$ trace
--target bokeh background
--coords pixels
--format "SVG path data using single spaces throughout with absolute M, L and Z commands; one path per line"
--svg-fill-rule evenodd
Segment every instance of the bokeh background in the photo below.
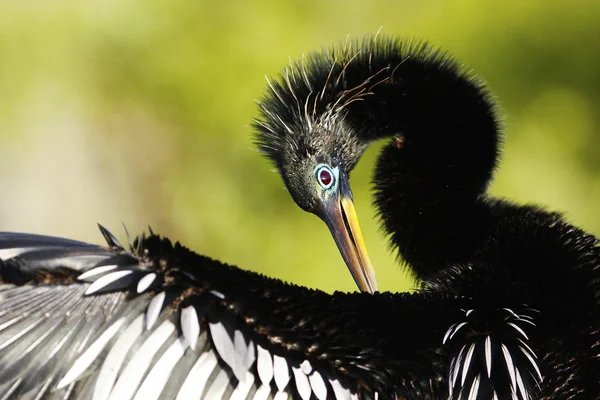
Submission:
M 600 235 L 600 1 L 507 0 L 500 2 L 472 0 L 396 0 L 371 2 L 332 0 L 274 1 L 143 0 L 92 0 L 0 1 L 0 229 L 58 235 L 101 243 L 95 223 L 99 221 L 123 238 L 122 221 L 135 233 L 151 225 L 156 231 L 179 240 L 195 250 L 239 266 L 326 291 L 356 289 L 323 222 L 296 207 L 269 163 L 253 149 L 250 124 L 257 113 L 255 101 L 267 86 L 263 75 L 276 75 L 289 61 L 308 51 L 383 28 L 383 33 L 422 37 L 450 51 L 486 79 L 499 100 L 506 120 L 506 143 L 503 161 L 492 189 L 494 194 L 565 211 L 569 220 Z M 409 275 L 400 268 L 377 228 L 368 188 L 377 148 L 370 149 L 352 175 L 357 210 L 382 290 L 409 290 L 414 284 Z

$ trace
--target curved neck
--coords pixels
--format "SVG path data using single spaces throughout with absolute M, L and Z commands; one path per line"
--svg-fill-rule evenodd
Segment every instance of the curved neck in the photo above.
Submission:
M 410 265 L 418 278 L 424 278 L 452 263 L 467 262 L 475 248 L 481 231 L 485 226 L 487 208 L 478 200 L 486 189 L 497 161 L 499 134 L 492 103 L 482 84 L 442 63 L 431 64 L 407 61 L 396 70 L 386 82 L 376 87 L 368 98 L 353 105 L 346 116 L 364 141 L 371 141 L 386 137 L 391 138 L 389 144 L 384 147 L 377 163 L 374 179 L 376 204 L 385 228 L 402 256 Z

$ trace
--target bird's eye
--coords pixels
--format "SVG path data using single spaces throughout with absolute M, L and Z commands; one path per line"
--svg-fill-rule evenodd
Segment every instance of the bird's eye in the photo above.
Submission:
M 315 172 L 316 178 L 320 186 L 324 189 L 329 189 L 334 183 L 335 177 L 333 172 L 328 166 L 322 165 L 317 167 Z

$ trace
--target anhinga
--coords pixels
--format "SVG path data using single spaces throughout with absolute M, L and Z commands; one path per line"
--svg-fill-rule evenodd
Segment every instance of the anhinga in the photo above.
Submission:
M 269 91 L 260 104 L 262 117 L 256 124 L 258 147 L 274 162 L 295 202 L 303 209 L 316 214 L 328 224 L 361 290 L 371 290 L 369 263 L 364 262 L 360 232 L 352 204 L 349 174 L 368 145 L 383 138 L 387 141 L 377 161 L 374 179 L 375 203 L 390 241 L 422 284 L 423 293 L 443 294 L 450 299 L 444 308 L 450 313 L 455 312 L 453 301 L 464 299 L 464 318 L 451 325 L 443 341 L 461 344 L 450 351 L 448 393 L 475 398 L 600 398 L 600 249 L 596 238 L 571 225 L 559 215 L 533 206 L 520 206 L 489 196 L 486 191 L 498 160 L 501 133 L 494 102 L 484 84 L 451 57 L 423 43 L 375 36 L 303 58 L 286 69 L 277 81 L 269 84 Z M 407 329 L 439 330 L 446 321 L 429 320 L 417 328 L 401 314 L 388 315 Z M 345 255 L 354 252 L 360 263 Z M 422 343 L 418 340 L 411 345 L 419 347 Z
M 600 250 L 594 237 L 563 221 L 562 216 L 533 207 L 518 206 L 484 195 L 497 159 L 499 136 L 493 105 L 484 87 L 450 57 L 426 45 L 377 37 L 309 56 L 290 67 L 262 101 L 263 117 L 257 124 L 259 145 L 276 163 L 296 204 L 326 221 L 360 288 L 373 292 L 376 288 L 351 202 L 348 174 L 370 142 L 389 136 L 375 173 L 376 204 L 393 243 L 423 284 L 418 293 L 326 294 L 247 272 L 194 253 L 155 234 L 138 237 L 126 248 L 102 227 L 108 248 L 63 239 L 25 234 L 0 233 L 0 398 L 48 399 L 177 399 L 220 398 L 245 399 L 287 398 L 478 399 L 567 399 L 600 398 L 600 328 L 597 303 L 600 292 Z

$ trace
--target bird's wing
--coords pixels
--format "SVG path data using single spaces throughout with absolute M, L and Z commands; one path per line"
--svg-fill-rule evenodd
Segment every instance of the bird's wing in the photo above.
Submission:
M 286 399 L 291 397 L 303 399 L 352 399 L 358 396 L 335 370 L 306 356 L 307 350 L 285 342 L 266 325 L 258 324 L 253 316 L 254 310 L 265 302 L 278 303 L 282 320 L 286 310 L 286 298 L 269 290 L 269 285 L 255 298 L 253 309 L 235 298 L 235 291 L 252 290 L 252 279 L 268 279 L 254 274 L 237 279 L 240 270 L 197 255 L 178 245 L 154 235 L 137 239 L 127 251 L 107 230 L 102 231 L 110 246 L 106 248 L 65 239 L 25 234 L 0 233 L 0 399 L 202 399 Z
M 446 345 L 455 349 L 450 366 L 448 381 L 451 400 L 496 399 L 529 400 L 538 391 L 542 378 L 536 355 L 528 343 L 529 339 L 527 332 L 534 326 L 538 311 L 525 306 L 513 307 L 483 307 L 464 310 L 464 318 L 451 326 L 446 333 L 443 341 Z

